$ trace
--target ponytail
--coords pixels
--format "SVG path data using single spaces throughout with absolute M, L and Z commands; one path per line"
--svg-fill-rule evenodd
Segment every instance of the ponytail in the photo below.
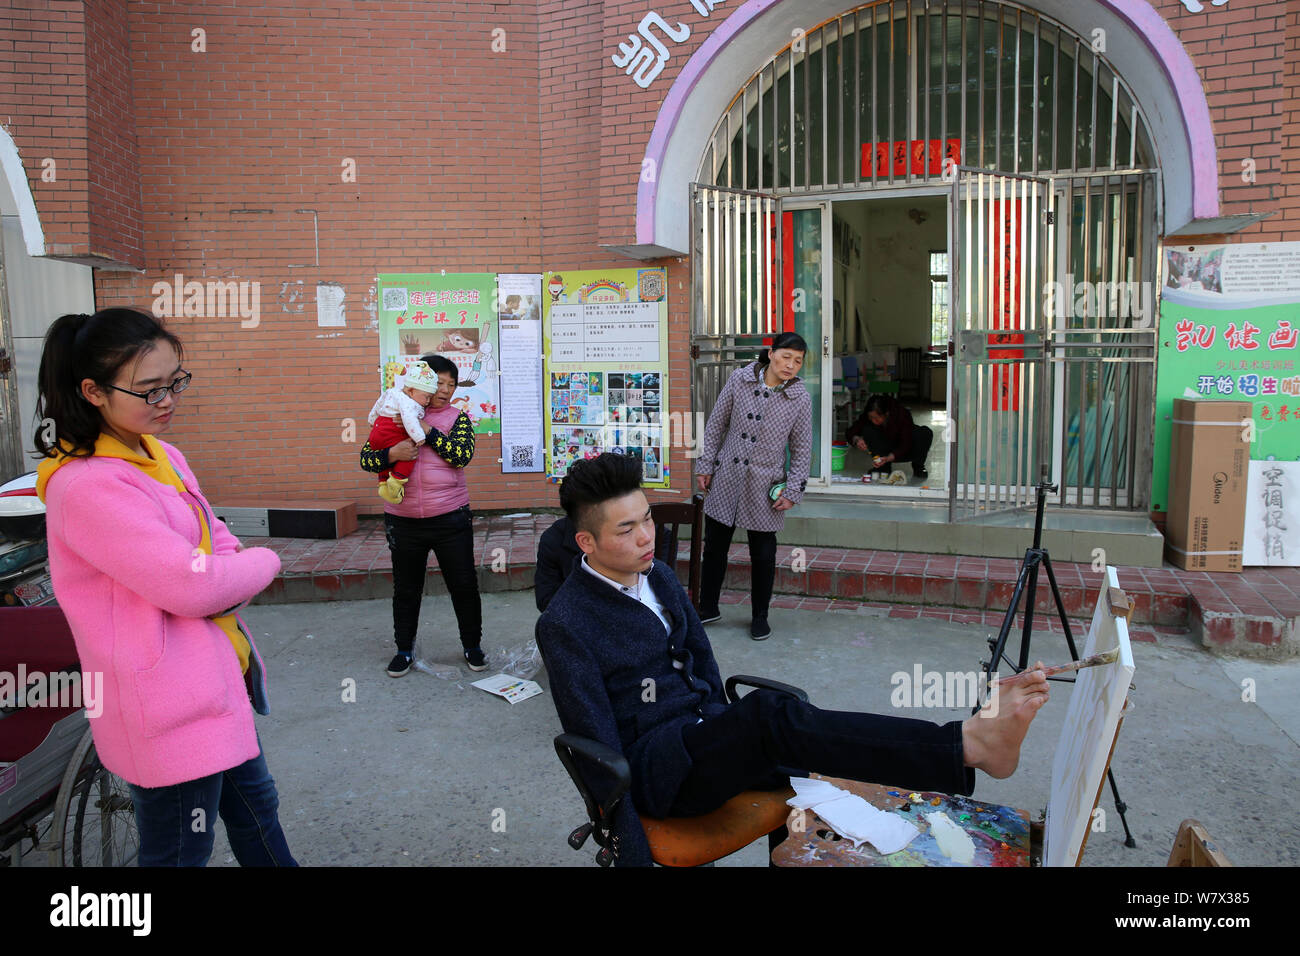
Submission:
M 67 314 L 56 319 L 46 334 L 38 375 L 37 423 L 33 443 L 40 457 L 57 457 L 62 451 L 73 457 L 90 456 L 103 425 L 100 410 L 83 398 L 80 385 L 87 377 L 101 387 L 109 386 L 123 366 L 152 347 L 160 338 L 172 345 L 180 357 L 182 350 L 179 339 L 164 328 L 150 313 L 128 308 L 108 308 L 93 314 Z

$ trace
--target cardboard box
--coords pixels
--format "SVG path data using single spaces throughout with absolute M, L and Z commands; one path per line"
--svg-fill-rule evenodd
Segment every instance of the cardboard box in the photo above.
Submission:
M 1247 423 L 1253 419 L 1252 402 L 1174 399 L 1168 506 L 1165 534 L 1166 558 L 1176 566 L 1188 570 L 1241 572 L 1250 446 Z

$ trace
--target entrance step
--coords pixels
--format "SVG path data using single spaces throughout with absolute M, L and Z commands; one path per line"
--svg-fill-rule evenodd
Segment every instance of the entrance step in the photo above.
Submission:
M 1033 510 L 993 515 L 975 520 L 949 523 L 947 503 L 808 493 L 799 506 L 787 514 L 781 542 L 808 547 L 869 548 L 873 550 L 1020 559 L 1032 544 L 1034 517 Z M 1054 560 L 1090 563 L 1098 560 L 1118 567 L 1162 568 L 1164 538 L 1146 515 L 1067 511 L 1049 506 L 1045 512 L 1042 544 Z
M 1024 549 L 1014 559 L 793 545 L 779 544 L 774 606 L 831 610 L 886 609 L 889 615 L 931 617 L 997 627 L 1010 602 Z M 1155 640 L 1156 634 L 1187 635 L 1215 653 L 1280 659 L 1300 655 L 1300 568 L 1250 568 L 1240 574 L 1193 572 L 1172 568 L 1140 568 L 1111 559 L 1119 568 L 1120 585 L 1136 603 L 1129 623 L 1136 640 Z M 244 546 L 267 546 L 281 555 L 282 571 L 254 603 L 391 599 L 393 574 L 381 520 L 361 519 L 357 531 L 337 540 L 245 537 Z M 481 593 L 532 589 L 538 538 L 557 518 L 551 513 L 520 517 L 484 516 L 474 518 L 475 556 Z M 1102 578 L 1090 562 L 1072 562 L 1052 554 L 1052 564 L 1073 632 L 1085 634 Z M 723 603 L 742 604 L 749 600 L 750 574 L 748 547 L 742 537 L 731 549 Z M 1034 620 L 1036 629 L 1060 629 L 1045 573 L 1041 573 Z M 441 573 L 431 559 L 425 594 L 446 594 Z M 678 579 L 686 580 L 689 544 L 682 541 L 678 561 Z

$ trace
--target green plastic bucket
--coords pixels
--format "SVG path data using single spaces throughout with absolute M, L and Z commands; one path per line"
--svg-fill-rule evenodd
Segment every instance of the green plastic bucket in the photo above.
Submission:
M 833 472 L 841 472 L 844 470 L 848 449 L 847 443 L 841 442 L 832 442 L 832 468 Z

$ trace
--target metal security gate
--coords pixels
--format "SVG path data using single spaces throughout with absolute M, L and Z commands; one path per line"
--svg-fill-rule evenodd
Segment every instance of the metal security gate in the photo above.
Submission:
M 709 186 L 697 183 L 691 185 L 692 287 L 691 353 L 693 361 L 692 408 L 707 415 L 732 370 L 752 360 L 763 339 L 778 331 L 784 240 L 780 202 L 773 194 Z
M 1060 417 L 1059 441 L 1053 452 L 1053 479 L 1060 483 L 1059 504 L 1072 508 L 1144 511 L 1149 508 L 1157 331 L 1156 236 L 1160 234 L 1159 174 L 1136 170 L 1055 179 L 1062 201 L 1059 207 L 1071 226 L 1062 236 L 1061 267 L 1053 297 L 1050 354 L 1053 367 L 1054 403 Z
M 1054 419 L 1045 346 L 1051 323 L 1044 309 L 1044 292 L 1054 280 L 1056 198 L 1049 180 L 956 167 L 950 217 L 952 350 L 952 408 L 948 433 L 950 520 L 957 521 L 1032 506 L 1043 463 L 1050 463 Z

